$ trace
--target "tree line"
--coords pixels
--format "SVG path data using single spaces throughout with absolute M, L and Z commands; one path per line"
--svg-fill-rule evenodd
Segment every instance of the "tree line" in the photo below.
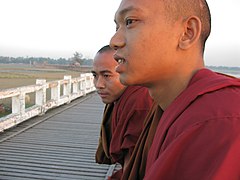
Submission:
M 13 63 L 30 64 L 35 64 L 33 63 L 42 64 L 52 64 L 57 65 L 55 64 L 64 65 L 71 65 L 77 63 L 81 66 L 82 65 L 87 66 L 91 66 L 93 62 L 93 60 L 91 59 L 83 58 L 83 56 L 81 53 L 77 52 L 75 52 L 73 56 L 73 57 L 67 59 L 65 58 L 61 58 L 55 59 L 47 57 L 14 57 L 0 56 L 0 63 L 9 64 Z

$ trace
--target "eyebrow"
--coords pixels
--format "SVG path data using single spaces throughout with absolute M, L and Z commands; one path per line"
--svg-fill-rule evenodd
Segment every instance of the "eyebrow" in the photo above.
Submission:
M 113 73 L 111 71 L 107 70 L 103 70 L 99 72 L 101 73 L 99 74 L 109 73 Z M 91 73 L 93 73 L 98 74 L 94 71 L 91 71 Z
M 127 7 L 123 9 L 120 11 L 119 10 L 119 15 L 123 15 L 130 11 L 137 11 L 141 12 L 142 10 L 142 9 L 132 6 L 128 6 L 130 7 Z
M 139 8 L 132 6 L 128 6 L 130 7 L 127 7 L 123 9 L 116 13 L 115 20 L 114 20 L 116 23 L 116 16 L 123 16 L 129 12 L 132 11 L 142 12 L 143 10 Z

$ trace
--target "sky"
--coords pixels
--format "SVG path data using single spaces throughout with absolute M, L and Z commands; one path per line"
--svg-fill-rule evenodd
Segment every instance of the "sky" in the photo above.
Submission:
M 120 3 L 120 0 L 0 0 L 0 56 L 23 57 L 48 57 L 56 59 L 61 58 L 71 58 L 76 51 L 82 53 L 85 58 L 93 58 L 98 49 L 107 44 L 115 31 L 114 15 Z M 240 17 L 240 0 L 208 0 L 212 16 L 212 31 L 206 45 L 205 58 L 205 64 L 209 66 L 229 66 L 240 67 L 240 22 L 238 18 Z

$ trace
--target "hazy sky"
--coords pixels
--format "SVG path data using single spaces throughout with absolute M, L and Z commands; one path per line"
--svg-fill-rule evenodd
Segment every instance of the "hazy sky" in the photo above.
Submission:
M 62 57 L 67 58 L 72 57 L 75 51 L 81 52 L 86 58 L 92 58 L 99 48 L 108 43 L 115 30 L 114 18 L 114 14 L 121 0 L 0 0 L 0 5 L 1 9 L 0 14 L 0 56 L 12 56 L 16 57 L 20 56 L 27 57 L 25 56 L 45 57 L 58 58 Z M 240 13 L 240 0 L 208 0 L 212 16 L 212 32 L 206 46 L 205 60 L 206 65 L 227 66 L 240 66 L 240 25 L 239 21 Z

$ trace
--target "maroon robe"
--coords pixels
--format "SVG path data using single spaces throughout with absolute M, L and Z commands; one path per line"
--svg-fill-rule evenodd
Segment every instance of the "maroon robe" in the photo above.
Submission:
M 204 180 L 208 179 L 215 180 L 235 180 L 240 179 L 240 80 L 217 74 L 207 69 L 202 69 L 195 74 L 188 86 L 174 101 L 164 112 L 160 120 L 150 149 L 148 155 L 146 171 L 144 179 L 149 180 Z
M 115 102 L 112 117 L 112 139 L 110 145 L 110 153 L 113 158 L 113 160 L 122 164 L 123 162 L 124 151 L 132 152 L 134 147 L 143 128 L 144 119 L 149 111 L 152 105 L 152 99 L 149 94 L 148 89 L 143 87 L 137 86 L 129 86 L 124 92 L 120 98 Z
M 118 162 L 123 166 L 124 164 L 124 157 L 127 152 L 131 154 L 143 128 L 144 120 L 152 105 L 152 99 L 149 94 L 148 89 L 143 87 L 137 86 L 128 86 L 118 100 L 114 104 L 106 105 L 102 124 L 101 128 L 101 132 L 99 141 L 99 145 L 96 154 L 96 162 L 106 164 L 110 164 Z M 120 170 L 114 173 L 109 179 L 120 179 L 122 175 L 122 168 Z M 111 131 L 111 134 L 108 132 Z
M 110 155 L 109 150 L 110 143 L 111 139 L 111 120 L 114 103 L 110 103 L 112 104 L 106 104 L 105 106 L 102 123 L 101 126 L 99 141 L 95 156 L 95 159 L 97 163 L 102 164 L 113 164 L 113 162 Z
M 122 177 L 122 180 L 134 180 L 143 179 L 143 178 L 145 174 L 146 163 L 148 152 L 151 146 L 159 120 L 163 112 L 161 108 L 157 105 L 155 102 L 145 119 L 144 126 L 143 130 L 135 146 L 134 150 L 128 163 L 124 170 Z

